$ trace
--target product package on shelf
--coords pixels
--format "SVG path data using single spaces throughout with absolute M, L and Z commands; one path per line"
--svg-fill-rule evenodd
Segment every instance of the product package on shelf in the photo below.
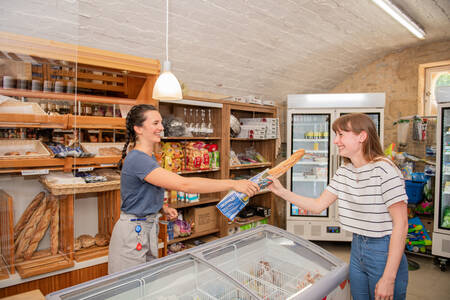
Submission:
M 264 170 L 248 180 L 255 182 L 259 185 L 260 189 L 264 188 L 272 182 L 266 177 L 271 176 L 274 178 L 277 178 L 283 174 L 294 165 L 297 161 L 301 159 L 305 153 L 305 149 L 299 149 L 290 157 L 273 168 Z M 217 207 L 221 212 L 225 216 L 230 220 L 234 220 L 235 216 L 249 203 L 249 198 L 246 194 L 234 191 L 230 191 L 217 205 Z

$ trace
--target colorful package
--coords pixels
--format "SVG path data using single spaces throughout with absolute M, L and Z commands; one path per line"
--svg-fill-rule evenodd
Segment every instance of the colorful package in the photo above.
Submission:
M 249 198 L 246 194 L 234 191 L 231 191 L 216 205 L 220 212 L 230 220 L 232 221 L 236 216 L 249 202 Z M 261 189 L 268 185 L 271 181 L 266 178 L 268 169 L 267 169 L 248 179 L 258 184 Z

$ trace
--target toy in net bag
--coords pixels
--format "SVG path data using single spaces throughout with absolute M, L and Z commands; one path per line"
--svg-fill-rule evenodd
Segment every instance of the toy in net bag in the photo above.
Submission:
M 261 190 L 262 189 L 268 186 L 272 181 L 266 177 L 272 176 L 274 178 L 278 178 L 290 169 L 299 160 L 303 157 L 305 153 L 304 149 L 299 149 L 288 158 L 273 168 L 264 170 L 251 178 L 249 180 L 258 184 Z M 234 191 L 230 191 L 216 206 L 222 214 L 232 221 L 241 210 L 246 206 L 249 201 L 249 198 L 246 194 Z

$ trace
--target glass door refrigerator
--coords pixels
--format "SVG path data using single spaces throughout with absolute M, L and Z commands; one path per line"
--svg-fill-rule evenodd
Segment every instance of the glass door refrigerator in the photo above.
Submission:
M 450 258 L 450 99 L 439 99 L 438 110 L 437 133 L 437 153 L 436 176 L 435 204 L 434 229 L 432 240 L 432 254 L 441 257 L 441 268 L 445 270 L 445 265 L 447 258 Z
M 370 116 L 378 130 L 381 142 L 383 141 L 385 93 L 366 93 L 364 94 L 304 94 L 288 95 L 287 112 L 287 155 L 289 156 L 299 148 L 304 148 L 307 154 L 292 169 L 287 172 L 287 188 L 295 193 L 308 197 L 316 198 L 320 196 L 328 184 L 340 164 L 337 148 L 333 143 L 335 134 L 331 127 L 333 123 L 338 117 L 350 113 L 364 113 Z M 287 204 L 287 230 L 310 240 L 328 240 L 351 241 L 353 235 L 340 227 L 337 202 L 317 215 L 291 204 Z
M 73 300 L 98 300 L 102 299 L 119 300 L 143 299 L 154 300 L 195 299 L 228 300 L 241 299 L 245 300 L 256 299 L 278 300 L 293 299 L 313 299 L 350 300 L 350 290 L 348 280 L 348 265 L 318 246 L 286 231 L 269 225 L 262 225 L 255 228 L 196 247 L 120 272 L 49 294 L 46 298 L 50 300 L 62 299 Z

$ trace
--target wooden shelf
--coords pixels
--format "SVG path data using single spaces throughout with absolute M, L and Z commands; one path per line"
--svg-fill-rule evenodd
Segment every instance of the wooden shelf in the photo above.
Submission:
M 204 204 L 213 203 L 217 203 L 222 199 L 214 198 L 206 198 L 204 199 L 200 198 L 201 200 L 197 202 L 190 202 L 192 203 L 182 202 L 178 201 L 174 203 L 168 203 L 169 207 L 176 208 L 180 208 L 196 206 Z
M 266 219 L 269 219 L 270 217 L 271 216 L 266 217 L 256 216 L 252 216 L 254 217 L 246 218 L 247 219 L 243 222 L 237 222 L 235 221 L 230 224 L 227 225 L 231 226 L 240 226 L 256 222 Z
M 261 163 L 243 164 L 230 166 L 230 170 L 248 169 L 257 168 L 268 167 L 272 166 L 272 163 L 270 162 L 266 162 L 268 163 Z
M 67 115 L 44 115 L 22 114 L 8 114 L 2 113 L 0 116 L 0 127 L 7 128 L 15 127 L 28 128 L 58 128 L 63 129 L 67 128 L 68 120 Z
M 70 101 L 74 102 L 77 101 L 89 103 L 110 104 L 115 104 L 136 105 L 136 99 L 110 97 L 96 96 L 77 94 L 62 93 L 48 92 L 36 91 L 13 89 L 8 89 L 0 88 L 0 95 L 32 98 L 40 98 L 48 100 L 49 99 L 59 101 L 63 100 L 66 101 Z
M 68 129 L 75 128 L 79 128 L 90 129 L 94 128 L 99 129 L 121 129 L 126 130 L 125 124 L 126 118 L 112 117 L 88 116 L 68 115 Z
M 51 167 L 63 167 L 65 163 L 65 158 L 48 158 L 21 158 L 1 159 L 0 161 L 1 169 L 10 169 L 8 168 L 20 169 L 19 171 L 23 169 L 30 169 L 35 168 L 48 169 Z
M 276 138 L 262 139 L 246 138 L 231 138 L 231 141 L 269 141 L 276 140 Z
M 167 242 L 168 245 L 183 241 L 200 237 L 214 233 L 216 233 L 220 231 L 220 229 L 218 228 L 210 230 L 196 233 L 197 232 L 195 232 L 189 236 L 185 237 L 179 238 L 174 239 Z
M 82 167 L 91 167 L 96 168 L 111 167 L 115 167 L 121 158 L 120 156 L 106 156 L 102 157 L 80 158 L 75 158 L 71 157 L 61 158 L 42 158 L 0 159 L 0 173 L 19 173 L 24 170 L 37 170 L 42 169 L 55 171 L 60 170 L 67 170 L 76 169 Z
M 125 119 L 117 117 L 84 116 L 72 115 L 71 114 L 65 115 L 43 115 L 21 114 L 0 114 L 0 127 L 7 128 L 15 127 L 28 128 L 45 128 L 66 129 L 81 128 L 86 129 L 90 128 L 103 129 L 118 129 L 125 130 Z
M 215 169 L 199 170 L 194 170 L 192 171 L 186 170 L 178 172 L 176 173 L 180 175 L 187 174 L 202 173 L 211 172 L 220 171 L 220 168 L 213 168 Z
M 46 255 L 39 256 L 41 255 L 39 254 L 29 260 L 20 260 L 16 261 L 16 268 L 21 277 L 22 278 L 26 278 L 59 270 L 72 267 L 74 266 L 74 262 L 63 254 L 50 255 L 49 253 Z M 43 254 L 46 251 L 42 251 Z
M 161 140 L 219 140 L 222 138 L 220 137 L 161 137 Z
M 76 262 L 80 262 L 100 257 L 104 256 L 108 256 L 109 246 L 94 246 L 87 248 L 83 248 L 77 251 L 75 251 L 74 258 Z

